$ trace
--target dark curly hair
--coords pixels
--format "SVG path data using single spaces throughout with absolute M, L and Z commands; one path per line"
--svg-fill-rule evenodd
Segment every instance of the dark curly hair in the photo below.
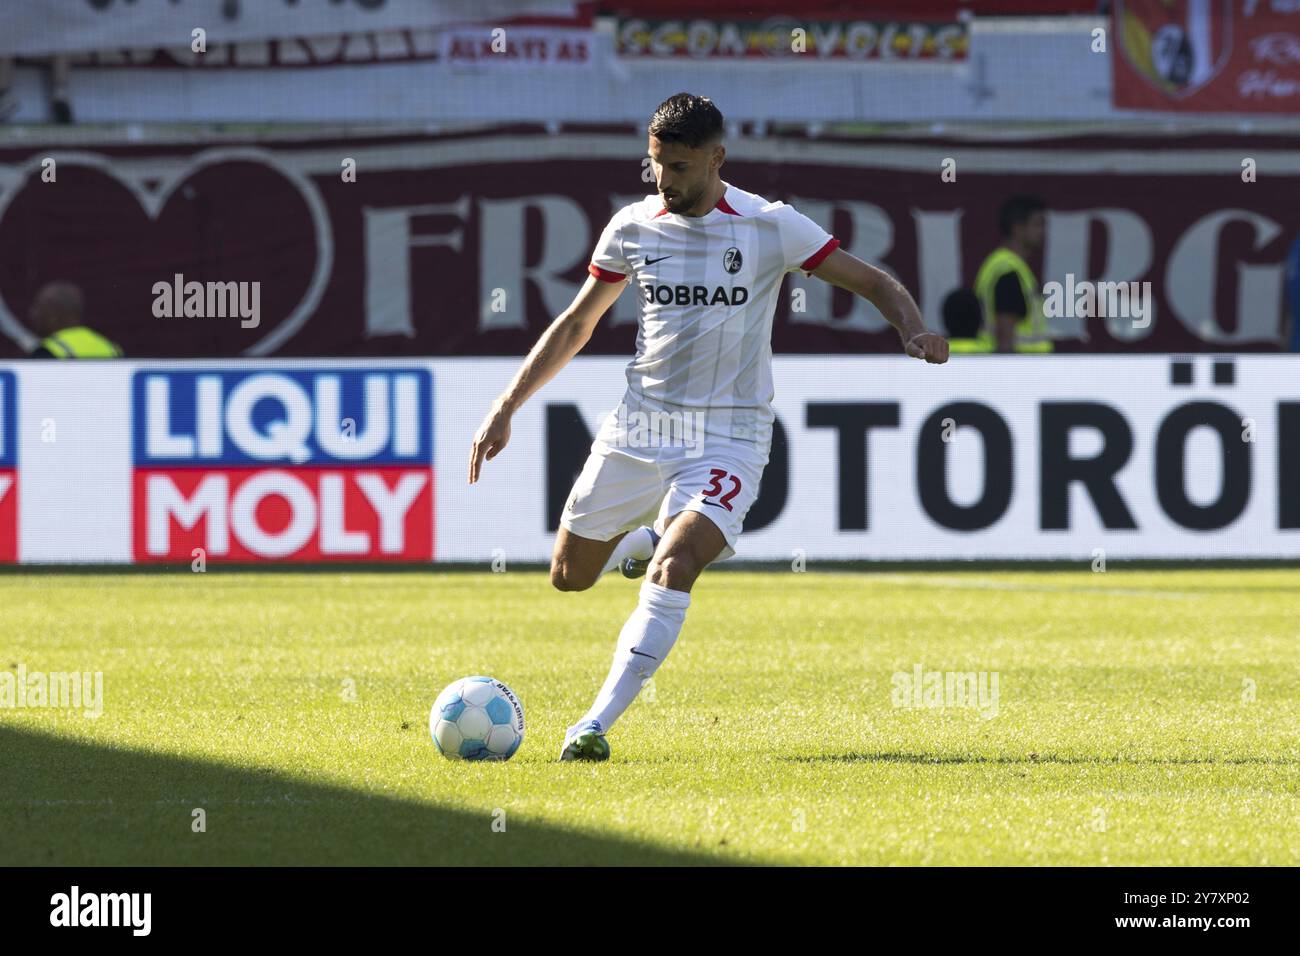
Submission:
M 651 119 L 648 128 L 649 134 L 664 142 L 680 143 L 691 148 L 698 148 L 721 139 L 724 125 L 721 113 L 709 98 L 682 92 L 669 98 L 659 105 Z

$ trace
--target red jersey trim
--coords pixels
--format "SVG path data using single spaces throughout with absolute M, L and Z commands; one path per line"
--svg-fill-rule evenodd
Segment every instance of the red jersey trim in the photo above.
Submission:
M 811 273 L 817 269 L 822 263 L 840 244 L 838 239 L 832 237 L 827 243 L 805 261 L 799 268 L 806 273 Z
M 618 273 L 603 269 L 593 264 L 589 264 L 588 270 L 591 275 L 601 281 L 613 283 L 623 281 L 628 277 Z
M 742 216 L 725 200 L 725 192 L 715 205 L 714 209 L 726 214 L 736 216 Z M 652 218 L 657 218 L 669 213 L 666 207 L 658 211 Z

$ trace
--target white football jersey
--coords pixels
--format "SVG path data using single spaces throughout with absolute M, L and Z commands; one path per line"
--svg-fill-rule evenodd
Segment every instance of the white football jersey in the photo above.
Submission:
M 799 268 L 810 274 L 840 244 L 818 225 L 783 202 L 771 202 L 725 183 L 725 193 L 714 209 L 699 218 L 667 213 L 658 193 L 623 208 L 611 219 L 602 234 L 589 267 L 590 274 L 606 282 L 630 281 L 640 304 L 635 356 L 626 368 L 628 386 L 622 407 L 606 419 L 596 440 L 648 461 L 692 454 L 690 436 L 748 444 L 766 459 L 771 444 L 773 384 L 771 366 L 772 323 L 784 275 Z M 680 444 L 663 438 L 663 427 L 645 428 L 647 421 L 683 429 L 685 452 L 672 450 Z

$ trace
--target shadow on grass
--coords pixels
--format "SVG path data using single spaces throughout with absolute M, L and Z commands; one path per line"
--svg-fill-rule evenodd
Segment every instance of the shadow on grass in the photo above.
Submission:
M 5 865 L 639 865 L 695 865 L 719 862 L 716 858 L 508 816 L 506 832 L 493 832 L 491 812 L 476 813 L 293 779 L 271 770 L 249 771 L 220 764 L 64 739 L 9 726 L 0 726 L 0 827 Z M 206 832 L 192 832 L 194 808 L 206 811 Z
M 841 754 L 794 755 L 780 758 L 788 762 L 803 763 L 900 763 L 907 764 L 962 765 L 985 764 L 1020 765 L 1050 764 L 1075 765 L 1269 765 L 1287 766 L 1300 764 L 1300 759 L 1289 757 L 1235 757 L 1225 758 L 1203 757 L 1065 757 L 1050 755 L 1020 755 L 987 757 L 978 755 L 928 754 L 901 752 L 850 752 Z

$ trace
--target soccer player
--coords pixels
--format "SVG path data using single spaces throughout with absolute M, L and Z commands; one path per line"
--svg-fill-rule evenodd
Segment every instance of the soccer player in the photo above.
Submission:
M 947 340 L 925 328 L 916 304 L 900 282 L 838 248 L 839 242 L 794 208 L 738 189 L 721 179 L 723 116 L 709 98 L 681 93 L 661 103 L 650 121 L 648 148 L 658 192 L 615 213 L 598 241 L 585 283 L 570 306 L 543 333 L 509 386 L 494 403 L 471 444 L 469 482 L 508 444 L 512 414 L 582 349 L 598 321 L 632 280 L 640 303 L 636 353 L 626 370 L 628 387 L 620 407 L 604 421 L 563 513 L 550 568 L 552 586 L 563 591 L 582 591 L 615 566 L 630 578 L 645 575 L 637 606 L 620 632 L 611 669 L 590 710 L 566 732 L 560 760 L 607 760 L 610 750 L 605 736 L 663 661 L 679 636 L 698 574 L 714 560 L 731 556 L 768 460 L 772 428 L 771 327 L 784 275 L 798 269 L 867 298 L 899 332 L 906 355 L 935 364 L 948 360 Z

